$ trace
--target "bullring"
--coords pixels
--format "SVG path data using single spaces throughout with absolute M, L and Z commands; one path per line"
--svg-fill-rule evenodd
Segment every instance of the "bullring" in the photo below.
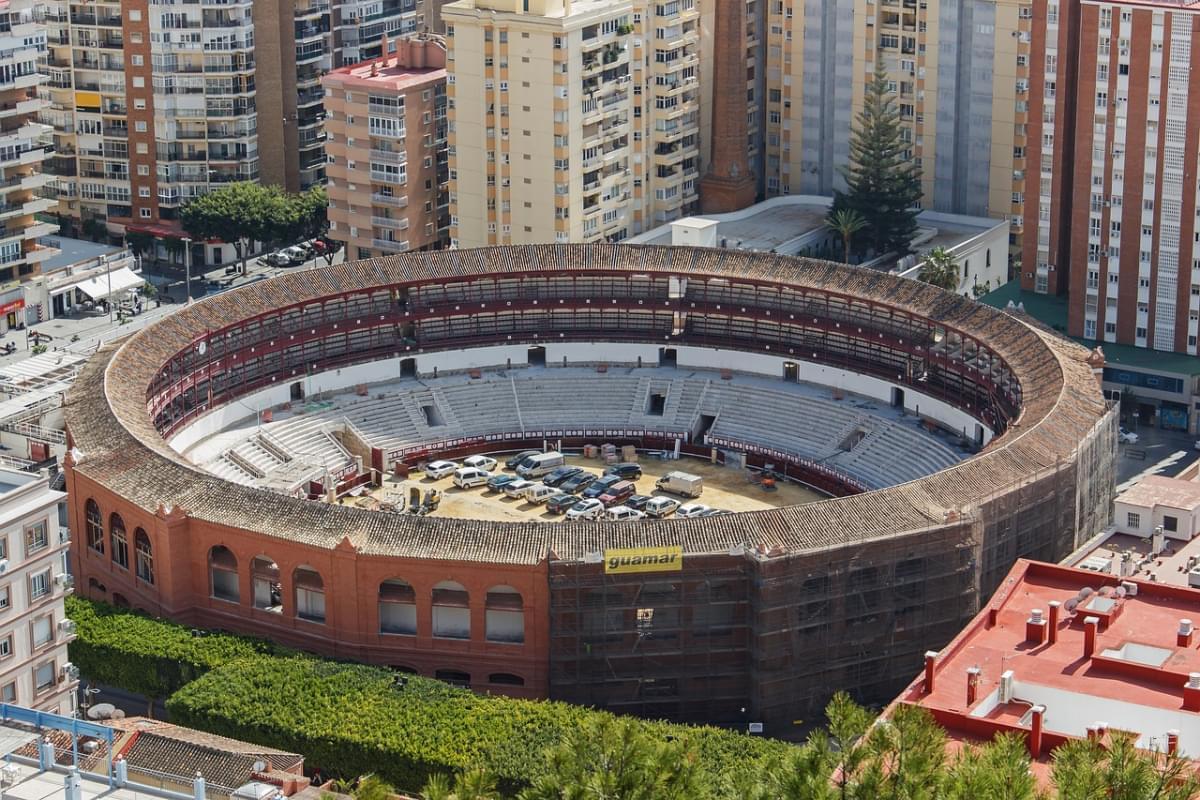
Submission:
M 833 687 L 846 687 L 865 700 L 886 698 L 917 669 L 922 653 L 947 641 L 974 615 L 1018 556 L 1058 560 L 1108 522 L 1117 424 L 1097 385 L 1095 355 L 1025 321 L 928 286 L 876 272 L 817 261 L 739 251 L 620 245 L 547 245 L 407 254 L 285 276 L 206 299 L 96 353 L 68 397 L 66 415 L 72 450 L 67 465 L 74 566 L 80 592 L 193 624 L 261 634 L 298 647 L 441 677 L 481 690 L 566 700 L 684 721 L 764 722 L 769 733 L 787 734 L 795 720 L 812 717 Z M 662 365 L 788 381 L 842 380 L 962 434 L 980 452 L 934 474 L 867 492 L 813 460 L 747 442 L 749 463 L 792 461 L 792 468 L 837 496 L 807 505 L 658 523 L 504 523 L 392 514 L 320 502 L 223 480 L 189 462 L 167 439 L 288 402 L 295 384 L 346 389 L 386 373 L 392 382 L 463 373 L 463 380 L 521 368 L 535 358 L 551 367 L 634 370 Z M 605 550 L 683 547 L 681 570 L 606 575 Z M 522 449 L 558 432 L 570 447 L 592 440 L 582 419 L 557 431 L 508 431 L 503 449 Z M 418 446 L 405 453 L 363 452 L 362 472 L 430 454 Z M 740 449 L 728 439 L 685 442 L 685 453 Z M 664 431 L 628 431 L 632 444 L 662 446 Z M 489 629 L 512 631 L 518 619 L 520 637 L 488 638 Z M 452 440 L 435 442 L 449 451 L 481 442 Z M 392 619 L 404 619 L 403 634 L 384 630 Z M 344 486 L 360 476 L 329 476 Z

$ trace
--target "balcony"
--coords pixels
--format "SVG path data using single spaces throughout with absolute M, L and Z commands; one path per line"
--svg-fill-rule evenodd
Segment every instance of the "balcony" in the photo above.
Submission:
M 399 218 L 372 216 L 372 224 L 377 227 L 399 230 L 407 230 L 409 227 L 409 221 L 407 217 Z
M 406 252 L 409 248 L 409 244 L 407 240 L 403 241 L 396 241 L 385 239 L 372 239 L 372 246 L 384 252 Z
M 403 164 L 407 162 L 407 151 L 396 151 L 380 150 L 372 148 L 370 151 L 370 160 L 378 162 L 396 164 Z
M 372 205 L 388 206 L 395 208 L 405 208 L 409 205 L 407 196 L 387 195 L 376 193 L 371 194 Z

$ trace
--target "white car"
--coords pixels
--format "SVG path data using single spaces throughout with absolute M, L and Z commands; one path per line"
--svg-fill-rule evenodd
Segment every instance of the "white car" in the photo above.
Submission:
M 517 479 L 506 484 L 503 488 L 504 493 L 510 498 L 524 497 L 527 489 L 535 484 L 534 482 L 522 479 Z
M 646 516 L 643 512 L 630 508 L 627 506 L 620 505 L 611 508 L 607 510 L 607 519 L 610 521 L 630 521 L 642 519 Z
M 679 507 L 676 512 L 676 516 L 680 518 L 690 518 L 699 517 L 712 510 L 709 506 L 699 503 L 688 503 Z
M 657 496 L 648 501 L 645 508 L 646 514 L 652 517 L 663 518 L 675 512 L 679 508 L 680 503 L 672 498 Z
M 1122 427 L 1119 430 L 1118 441 L 1123 443 L 1136 444 L 1139 438 L 1138 434 L 1134 432 L 1128 431 Z
M 465 466 L 454 470 L 453 484 L 457 487 L 463 489 L 468 489 L 487 484 L 488 480 L 492 477 L 491 473 L 487 471 L 476 467 Z
M 583 519 L 594 520 L 599 518 L 605 509 L 603 504 L 599 499 L 593 498 L 582 500 L 567 511 L 566 516 L 569 519 Z
M 474 455 L 463 460 L 463 466 L 468 467 L 473 467 L 491 472 L 495 467 L 497 463 L 496 459 L 480 455 Z
M 452 474 L 460 466 L 457 462 L 442 460 L 437 460 L 426 464 L 423 471 L 426 476 L 435 479 L 441 479 Z

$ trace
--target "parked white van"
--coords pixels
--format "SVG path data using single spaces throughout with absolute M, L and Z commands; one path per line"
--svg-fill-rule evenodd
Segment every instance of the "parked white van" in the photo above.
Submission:
M 547 486 L 543 484 L 534 484 L 526 489 L 524 497 L 526 501 L 532 504 L 544 504 L 549 498 L 559 494 L 559 490 L 553 487 Z
M 562 453 L 552 451 L 529 456 L 517 467 L 517 473 L 524 478 L 536 478 L 547 474 L 565 463 Z
M 611 521 L 628 521 L 642 519 L 646 515 L 640 511 L 622 505 L 609 508 L 606 513 L 607 519 Z
M 454 471 L 453 478 L 453 485 L 462 489 L 469 489 L 481 485 L 485 485 L 492 475 L 489 471 L 475 467 L 460 467 Z

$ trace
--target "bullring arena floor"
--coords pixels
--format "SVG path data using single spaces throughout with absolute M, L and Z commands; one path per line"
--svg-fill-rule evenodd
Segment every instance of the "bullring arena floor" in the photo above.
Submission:
M 704 492 L 695 502 L 731 511 L 746 511 L 800 504 L 822 499 L 824 495 L 804 486 L 790 482 L 780 482 L 772 492 L 750 482 L 747 471 L 714 464 L 695 458 L 664 460 L 654 456 L 638 455 L 644 475 L 635 481 L 640 494 L 669 496 L 683 503 L 687 500 L 654 490 L 655 479 L 675 469 L 704 477 Z M 423 491 L 434 487 L 442 492 L 442 501 L 434 515 L 498 521 L 527 521 L 531 519 L 550 522 L 562 520 L 564 515 L 548 513 L 544 505 L 537 505 L 480 487 L 472 489 L 459 489 L 453 486 L 451 477 L 435 480 L 416 474 L 408 479 L 388 478 L 383 487 L 360 498 L 344 498 L 339 502 L 370 508 L 376 499 L 402 504 L 410 487 L 417 486 Z M 596 474 L 602 473 L 604 465 L 600 460 L 568 455 L 567 464 L 585 468 Z M 506 455 L 482 453 L 503 461 Z

